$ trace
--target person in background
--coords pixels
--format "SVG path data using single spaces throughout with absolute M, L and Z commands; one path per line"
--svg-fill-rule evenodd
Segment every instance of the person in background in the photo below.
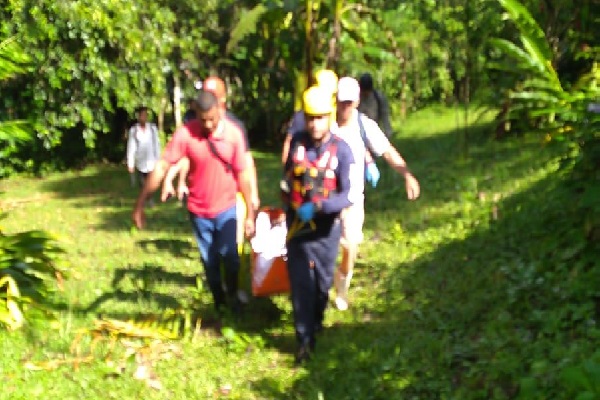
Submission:
M 316 86 L 318 86 L 330 93 L 330 97 L 333 104 L 332 116 L 330 120 L 331 124 L 335 122 L 335 93 L 337 89 L 338 78 L 336 73 L 334 71 L 326 69 L 316 71 L 315 76 Z M 303 110 L 299 110 L 292 116 L 283 145 L 282 152 L 282 163 L 286 162 L 290 147 L 292 137 L 297 133 L 306 130 L 306 125 L 305 116 Z
M 359 245 L 363 239 L 363 225 L 365 217 L 364 200 L 364 187 L 365 180 L 375 187 L 379 178 L 379 174 L 372 157 L 382 157 L 396 172 L 404 177 L 407 195 L 409 200 L 416 200 L 420 194 L 420 184 L 408 168 L 407 164 L 382 131 L 376 122 L 361 113 L 357 109 L 360 99 L 360 87 L 356 79 L 349 77 L 344 77 L 339 80 L 337 95 L 337 127 L 335 134 L 345 141 L 349 146 L 356 161 L 356 166 L 350 173 L 350 197 L 352 205 L 344 209 L 341 214 L 342 234 L 340 243 L 342 251 L 341 261 L 334 277 L 334 285 L 336 289 L 335 305 L 340 310 L 346 310 L 348 306 L 348 291 L 353 274 L 354 267 Z
M 148 174 L 153 171 L 156 163 L 160 157 L 161 149 L 157 126 L 153 123 L 148 122 L 148 107 L 142 106 L 136 111 L 137 122 L 129 129 L 126 154 L 127 168 L 132 177 L 132 185 L 143 187 Z
M 195 99 L 191 98 L 190 97 L 187 104 L 187 108 L 183 116 L 182 120 L 184 124 L 190 121 L 196 117 L 195 104 Z
M 219 101 L 213 93 L 203 90 L 199 94 L 196 102 L 197 112 L 195 119 L 177 128 L 163 155 L 150 175 L 136 202 L 132 215 L 133 222 L 140 230 L 145 226 L 144 201 L 148 196 L 159 188 L 170 166 L 175 164 L 185 157 L 189 160 L 189 194 L 187 204 L 193 231 L 197 242 L 207 281 L 213 297 L 216 310 L 220 312 L 228 305 L 234 313 L 239 312 L 240 306 L 237 294 L 240 260 L 236 242 L 237 217 L 236 208 L 236 193 L 240 190 L 247 205 L 246 216 L 244 222 L 245 234 L 250 238 L 254 233 L 254 210 L 252 206 L 251 170 L 246 163 L 246 149 L 241 128 L 223 116 Z M 225 290 L 221 280 L 221 261 L 225 268 Z
M 390 111 L 389 104 L 383 93 L 375 89 L 374 86 L 372 75 L 368 73 L 365 73 L 359 77 L 360 93 L 360 102 L 357 110 L 376 122 L 388 138 L 393 137 L 393 132 L 390 121 Z
M 284 167 L 284 180 L 280 183 L 286 208 L 287 240 L 287 266 L 290 283 L 295 331 L 298 347 L 295 359 L 297 365 L 308 361 L 316 346 L 316 335 L 322 328 L 338 252 L 341 232 L 339 213 L 351 204 L 350 195 L 350 173 L 354 163 L 351 150 L 346 143 L 331 133 L 330 120 L 333 107 L 330 91 L 321 87 L 310 87 L 303 95 L 303 109 L 306 121 L 306 129 L 294 135 L 290 144 L 290 151 Z

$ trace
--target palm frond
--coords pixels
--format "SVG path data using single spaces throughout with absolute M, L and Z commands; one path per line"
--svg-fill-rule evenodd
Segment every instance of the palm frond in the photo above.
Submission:
M 230 53 L 244 37 L 255 32 L 259 21 L 263 14 L 269 10 L 264 4 L 259 4 L 250 10 L 243 9 L 238 22 L 232 31 L 228 42 L 226 46 L 226 52 Z
M 22 120 L 12 120 L 10 121 L 0 122 L 0 142 L 24 142 L 32 140 L 33 136 L 32 127 L 28 121 Z
M 17 41 L 16 35 L 0 42 L 0 81 L 8 79 L 18 74 L 26 71 L 26 67 L 30 59 L 27 55 L 21 48 Z
M 503 54 L 509 58 L 501 62 L 489 63 L 488 65 L 496 69 L 520 72 L 515 70 L 515 62 L 517 62 L 520 70 L 525 69 L 534 72 L 542 74 L 544 73 L 544 67 L 543 63 L 539 63 L 537 59 L 531 58 L 529 54 L 517 45 L 505 39 L 495 38 L 490 40 L 490 44 L 503 53 Z
M 562 89 L 562 87 L 556 71 L 552 65 L 553 54 L 542 29 L 525 6 L 516 0 L 498 0 L 507 12 L 519 30 L 521 43 L 532 60 L 532 63 L 542 67 L 544 74 L 558 89 Z

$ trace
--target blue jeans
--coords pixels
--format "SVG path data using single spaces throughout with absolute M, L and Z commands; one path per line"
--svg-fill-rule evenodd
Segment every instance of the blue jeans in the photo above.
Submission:
M 204 268 L 207 281 L 215 302 L 215 307 L 218 309 L 227 302 L 222 283 L 220 267 L 222 260 L 225 268 L 225 286 L 230 297 L 235 298 L 237 290 L 238 275 L 240 263 L 236 240 L 237 223 L 236 218 L 236 205 L 222 212 L 213 218 L 202 218 L 190 212 L 190 218 Z

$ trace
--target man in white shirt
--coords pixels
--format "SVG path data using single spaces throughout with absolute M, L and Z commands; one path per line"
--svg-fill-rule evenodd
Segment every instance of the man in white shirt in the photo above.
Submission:
M 377 157 L 383 157 L 390 166 L 405 178 L 405 184 L 408 200 L 416 200 L 420 194 L 420 188 L 419 183 L 409 170 L 405 161 L 388 139 L 377 123 L 363 114 L 359 113 L 357 109 L 360 99 L 360 88 L 357 80 L 350 77 L 344 77 L 339 80 L 337 95 L 337 127 L 334 133 L 346 141 L 352 151 L 356 162 L 350 172 L 350 198 L 353 204 L 341 213 L 342 227 L 342 237 L 340 242 L 342 250 L 342 259 L 334 277 L 334 282 L 337 294 L 335 301 L 337 309 L 344 310 L 348 309 L 348 302 L 347 295 L 359 246 L 363 238 L 362 230 L 365 216 L 364 205 L 364 186 L 365 178 L 375 187 L 378 177 L 373 176 L 377 170 L 372 158 Z

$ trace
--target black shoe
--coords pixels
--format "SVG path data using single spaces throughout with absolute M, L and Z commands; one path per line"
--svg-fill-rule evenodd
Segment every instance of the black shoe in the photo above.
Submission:
M 295 366 L 300 366 L 304 364 L 310 360 L 311 358 L 311 350 L 309 346 L 307 345 L 301 345 L 295 355 Z
M 320 323 L 315 326 L 315 334 L 319 334 L 319 333 L 323 332 L 324 328 L 322 324 Z
M 236 318 L 241 317 L 243 313 L 243 304 L 236 298 L 230 300 L 230 311 L 232 315 Z

